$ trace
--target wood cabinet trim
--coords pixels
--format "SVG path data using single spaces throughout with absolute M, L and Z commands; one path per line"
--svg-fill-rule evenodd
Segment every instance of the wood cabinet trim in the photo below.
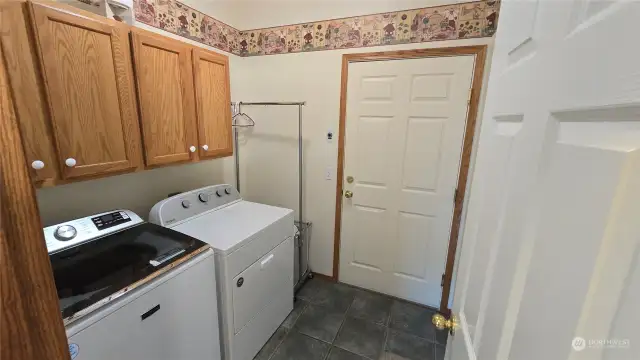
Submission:
M 2 17 L 0 21 L 0 39 L 4 52 L 9 79 L 14 96 L 14 105 L 17 117 L 23 120 L 18 123 L 21 131 L 28 169 L 34 181 L 53 180 L 59 178 L 59 166 L 54 143 L 51 124 L 49 120 L 49 112 L 36 46 L 32 40 L 34 35 L 30 22 L 29 9 L 27 2 L 2 2 Z M 37 160 L 44 162 L 44 168 L 35 171 L 30 164 Z
M 0 24 L 0 30 L 7 27 L 0 35 L 0 42 L 10 63 L 20 64 L 18 70 L 9 73 L 11 83 L 15 78 L 16 111 L 22 115 L 21 130 L 28 160 L 27 164 L 36 186 L 45 187 L 98 178 L 183 162 L 195 162 L 199 160 L 217 158 L 233 154 L 232 137 L 230 98 L 229 60 L 227 56 L 206 50 L 183 42 L 99 16 L 61 3 L 42 1 L 18 0 L 14 2 L 0 2 L 1 6 L 10 10 L 3 14 L 12 18 Z M 63 149 L 69 149 L 77 140 L 60 139 L 62 133 L 57 123 L 50 91 L 51 80 L 47 75 L 42 45 L 48 41 L 41 39 L 36 12 L 40 12 L 40 21 L 53 21 L 100 34 L 106 34 L 113 48 L 110 57 L 117 75 L 115 84 L 117 95 L 111 98 L 120 105 L 121 129 L 125 146 L 124 151 L 120 142 L 119 152 L 127 154 L 123 161 L 120 154 L 106 163 L 98 161 L 98 165 L 108 164 L 97 171 L 96 166 L 79 164 L 74 167 L 74 173 L 70 176 L 64 162 L 66 158 Z M 171 155 L 160 156 L 161 161 L 145 165 L 143 158 L 146 143 L 141 135 L 144 128 L 137 97 L 141 95 L 138 79 L 134 70 L 138 72 L 135 56 L 137 35 L 143 35 L 144 45 L 182 53 L 179 63 L 181 74 L 181 90 L 185 95 L 183 102 L 185 116 L 184 133 L 190 146 L 196 146 L 198 152 L 185 154 L 185 158 Z M 224 67 L 224 76 L 220 70 L 215 70 L 215 80 L 224 78 L 225 106 L 220 104 L 209 105 L 206 111 L 219 107 L 227 114 L 228 126 L 222 126 L 220 120 L 213 121 L 219 129 L 224 129 L 222 145 L 216 145 L 209 140 L 209 151 L 202 148 L 207 142 L 207 136 L 200 118 L 203 111 L 197 98 L 201 93 L 196 85 L 197 58 Z M 28 127 L 37 125 L 42 138 L 49 141 L 28 142 L 27 138 L 36 130 Z M 33 160 L 43 160 L 46 171 L 37 171 L 30 169 Z M 218 134 L 208 126 L 209 138 Z M 108 59 L 103 52 L 101 59 Z M 65 129 L 73 125 L 65 124 Z M 111 109 L 116 108 L 113 101 Z M 23 29 L 19 29 L 20 22 Z
M 140 134 L 137 118 L 136 101 L 133 90 L 133 70 L 130 63 L 130 45 L 128 37 L 129 27 L 124 24 L 104 18 L 85 16 L 84 12 L 75 10 L 71 11 L 68 6 L 53 3 L 31 2 L 30 12 L 42 76 L 44 82 L 55 146 L 62 176 L 66 179 L 113 172 L 131 171 L 141 166 Z M 58 95 L 55 90 L 61 88 L 62 84 L 58 83 L 56 78 L 49 76 L 47 69 L 48 52 L 52 50 L 54 40 L 49 38 L 49 34 L 41 30 L 40 26 L 46 26 L 47 21 L 54 21 L 90 31 L 94 31 L 109 36 L 109 42 L 111 46 L 111 56 L 115 78 L 115 100 L 119 107 L 120 122 L 124 155 L 124 159 L 100 163 L 82 164 L 70 168 L 63 165 L 67 157 L 74 157 L 75 151 L 80 150 L 86 152 L 93 149 L 74 149 L 74 153 L 70 154 L 65 153 L 65 149 L 71 148 L 73 144 L 62 142 L 67 134 L 61 126 L 66 110 L 62 105 L 62 99 L 56 99 Z M 108 148 L 99 149 L 109 153 L 108 144 L 102 144 Z M 50 69 L 54 72 L 60 69 Z
M 0 319 L 0 359 L 39 359 L 62 360 L 69 359 L 67 340 L 61 316 L 51 267 L 45 244 L 35 193 L 25 163 L 22 141 L 13 104 L 13 95 L 8 83 L 4 52 L 0 46 L 0 150 L 0 215 L 0 282 L 2 289 L 0 296 L 0 306 L 2 313 Z M 0 7 L 0 16 L 4 16 L 4 8 Z
M 200 156 L 204 158 L 214 158 L 228 156 L 233 154 L 232 133 L 232 128 L 230 88 L 229 60 L 226 56 L 202 49 L 198 48 L 193 48 L 193 55 L 194 83 L 195 87 L 197 111 L 198 133 L 200 148 Z M 203 60 L 223 66 L 225 70 L 225 82 L 226 86 L 225 97 L 225 102 L 226 106 L 223 106 L 224 116 L 226 124 L 224 127 L 225 134 L 228 144 L 225 148 L 217 148 L 215 143 L 207 138 L 207 134 L 205 120 L 205 114 L 203 94 L 203 85 L 201 82 L 199 61 Z M 205 144 L 209 145 L 209 150 L 204 150 L 201 146 Z
M 114 25 L 118 26 L 129 27 L 128 25 L 118 21 L 111 19 L 105 17 L 79 8 L 74 6 L 62 3 L 58 1 L 53 0 L 15 0 L 21 2 L 27 2 L 31 4 L 35 4 L 40 6 L 68 14 L 77 17 L 109 25 Z
M 140 29 L 134 28 L 131 32 L 133 51 L 134 67 L 137 75 L 136 80 L 137 89 L 140 102 L 140 127 L 142 128 L 143 142 L 145 153 L 145 162 L 147 167 L 154 167 L 183 162 L 194 162 L 199 160 L 198 152 L 189 152 L 188 146 L 194 146 L 198 147 L 196 123 L 195 97 L 191 59 L 191 46 L 176 40 L 168 38 Z M 151 46 L 160 50 L 173 52 L 178 55 L 182 98 L 182 106 L 184 114 L 184 131 L 187 149 L 184 153 L 155 156 L 153 147 L 152 134 L 148 127 L 149 119 L 145 119 L 144 102 L 143 98 L 145 94 L 144 85 L 141 81 L 142 67 L 142 50 L 144 46 Z
M 106 18 L 89 18 L 77 12 L 72 12 L 64 6 L 59 6 L 62 4 L 39 2 L 31 2 L 32 7 L 39 8 L 47 18 L 47 20 L 52 20 L 74 26 L 78 26 L 85 29 L 101 33 L 107 35 L 111 35 L 114 27 L 118 27 L 119 24 L 112 23 Z
M 138 28 L 132 27 L 131 32 L 132 36 L 138 40 L 140 45 L 141 44 L 152 46 L 161 50 L 170 50 L 176 53 L 186 52 L 190 50 L 192 46 L 186 43 L 148 31 Z

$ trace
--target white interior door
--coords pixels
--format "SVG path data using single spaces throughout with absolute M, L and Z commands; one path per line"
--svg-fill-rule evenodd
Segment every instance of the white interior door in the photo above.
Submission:
M 462 146 L 475 56 L 444 57 L 350 63 L 348 78 L 345 147 L 344 190 L 353 193 L 353 198 L 344 198 L 342 225 L 339 280 L 344 282 L 438 308 L 441 298 L 441 278 L 445 266 Z
M 640 104 L 640 45 L 627 33 L 640 19 L 640 2 L 576 1 L 507 1 L 502 5 L 474 176 L 455 288 L 453 313 L 459 316 L 460 327 L 450 342 L 447 354 L 450 360 L 638 359 L 640 352 L 640 305 Z

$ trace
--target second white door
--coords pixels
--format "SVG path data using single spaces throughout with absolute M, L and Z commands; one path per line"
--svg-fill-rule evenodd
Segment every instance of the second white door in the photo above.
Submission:
M 349 64 L 345 143 L 344 189 L 341 242 L 339 281 L 435 307 L 439 307 L 442 292 L 441 277 L 444 272 L 463 142 L 475 56 L 457 56 L 432 58 L 363 62 Z

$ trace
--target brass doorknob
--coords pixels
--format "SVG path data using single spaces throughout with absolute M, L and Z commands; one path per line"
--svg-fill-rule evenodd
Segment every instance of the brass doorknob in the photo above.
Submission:
M 432 318 L 432 322 L 438 330 L 442 330 L 449 329 L 451 335 L 454 335 L 456 327 L 458 329 L 458 324 L 456 316 L 452 314 L 450 319 L 446 319 L 443 315 L 439 314 L 435 314 Z
M 353 196 L 353 192 L 351 191 L 346 191 L 345 193 L 345 197 L 348 198 L 352 198 Z

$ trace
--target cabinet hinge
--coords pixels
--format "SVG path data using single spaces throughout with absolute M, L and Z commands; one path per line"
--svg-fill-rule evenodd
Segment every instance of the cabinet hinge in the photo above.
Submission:
M 444 287 L 445 278 L 445 274 L 443 272 L 441 279 L 441 287 Z

